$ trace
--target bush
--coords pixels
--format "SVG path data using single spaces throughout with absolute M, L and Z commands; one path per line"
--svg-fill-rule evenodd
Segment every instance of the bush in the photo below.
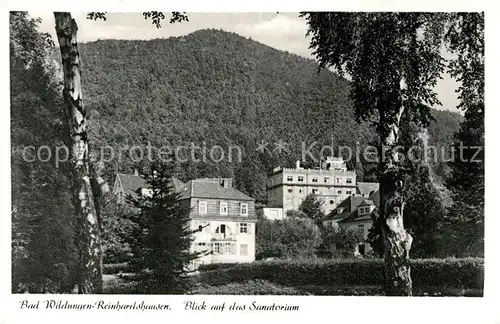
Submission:
M 218 286 L 201 285 L 192 290 L 189 294 L 212 295 L 307 295 L 308 293 L 292 287 L 285 287 L 263 280 L 250 280 L 243 283 L 230 283 L 226 285 Z
M 344 286 L 348 285 L 357 286 L 384 285 L 383 260 L 379 259 L 336 259 L 330 260 L 320 259 L 312 260 L 282 260 L 266 262 L 260 261 L 247 264 L 236 264 L 228 268 L 202 272 L 197 279 L 208 285 L 223 285 L 231 283 L 242 283 L 248 280 L 267 280 L 271 282 L 289 286 L 307 285 Z M 477 258 L 451 259 L 424 259 L 412 261 L 412 276 L 414 287 L 434 286 L 456 288 L 474 288 L 483 289 L 484 263 L 483 259 Z
M 116 263 L 112 264 L 104 264 L 102 270 L 103 274 L 113 274 L 124 273 L 129 272 L 129 268 L 130 268 L 128 263 Z
M 312 220 L 305 218 L 289 218 L 278 221 L 260 220 L 257 222 L 256 237 L 256 255 L 257 259 L 261 259 L 269 257 L 287 258 L 308 255 L 314 255 L 316 249 L 321 243 L 321 233 L 319 228 Z
M 202 272 L 204 271 L 221 270 L 231 268 L 235 266 L 237 264 L 235 263 L 213 263 L 211 264 L 203 264 L 198 267 L 198 271 Z

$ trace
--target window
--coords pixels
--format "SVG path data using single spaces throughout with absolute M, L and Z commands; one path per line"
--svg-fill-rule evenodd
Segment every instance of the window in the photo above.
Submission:
M 216 241 L 213 245 L 213 253 L 216 254 L 221 254 L 221 243 L 217 242 Z
M 292 204 L 293 201 L 292 198 L 287 198 L 287 202 L 288 204 Z
M 338 190 L 337 193 L 338 194 L 342 194 L 342 190 Z
M 312 189 L 312 193 L 315 194 L 317 193 L 318 189 Z
M 302 193 L 302 189 L 299 189 L 299 193 Z
M 317 183 L 318 182 L 318 178 L 317 177 L 313 177 L 312 180 L 312 182 Z
M 224 253 L 227 254 L 234 254 L 233 251 L 233 244 L 231 243 L 224 243 Z
M 341 178 L 336 178 L 336 183 L 339 184 L 341 183 Z
M 243 256 L 247 256 L 248 254 L 248 245 L 246 244 L 240 244 L 240 255 Z
M 287 176 L 287 181 L 291 182 L 292 180 L 293 182 L 293 176 Z
M 304 177 L 302 176 L 298 176 L 298 180 L 299 182 L 303 182 L 304 181 Z
M 330 204 L 334 204 L 334 200 L 330 200 Z
M 207 202 L 205 201 L 199 201 L 199 214 L 207 214 Z
M 225 224 L 221 224 L 218 228 L 217 226 L 215 233 L 225 234 L 226 230 L 226 226 Z
M 247 223 L 240 223 L 239 228 L 240 226 L 240 233 L 248 233 L 248 227 Z
M 347 178 L 346 181 L 347 184 L 351 184 L 352 182 L 352 178 Z
M 292 188 L 288 188 L 288 193 L 292 193 L 293 191 L 293 189 Z
M 246 203 L 242 203 L 240 206 L 240 214 L 244 216 L 247 216 L 248 214 L 248 204 Z
M 198 251 L 202 251 L 206 249 L 206 245 L 208 245 L 204 242 L 197 242 L 195 245 L 195 249 Z
M 346 192 L 347 195 L 350 195 L 351 193 L 350 189 L 349 191 L 348 189 Z
M 220 214 L 223 215 L 227 215 L 228 213 L 228 206 L 227 202 L 220 202 Z

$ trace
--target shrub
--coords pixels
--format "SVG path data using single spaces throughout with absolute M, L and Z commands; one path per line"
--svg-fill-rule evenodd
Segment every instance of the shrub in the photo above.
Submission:
M 321 236 L 319 227 L 311 220 L 306 218 L 288 218 L 288 219 L 277 221 L 259 220 L 257 224 L 256 237 L 256 255 L 258 259 L 269 257 L 289 258 L 304 255 L 313 255 L 316 249 L 321 243 Z
M 129 271 L 129 267 L 130 268 L 128 263 L 116 263 L 112 264 L 104 264 L 102 270 L 103 274 L 112 274 L 125 273 Z
M 203 271 L 221 270 L 231 268 L 235 266 L 237 264 L 233 263 L 214 263 L 210 264 L 203 264 L 199 266 L 198 271 L 204 272 Z
M 384 285 L 383 260 L 374 258 L 372 259 L 339 259 L 327 260 L 323 259 L 297 260 L 282 260 L 266 262 L 262 261 L 246 264 L 236 264 L 226 268 L 202 272 L 197 278 L 206 285 L 223 285 L 231 283 L 240 283 L 250 280 L 266 280 L 278 284 L 295 286 L 299 285 L 356 286 Z M 475 288 L 482 289 L 483 285 L 484 267 L 484 259 L 477 258 L 451 259 L 424 259 L 412 261 L 412 276 L 414 287 L 422 287 L 435 286 L 455 288 Z
M 192 290 L 189 294 L 214 295 L 307 295 L 308 293 L 292 287 L 285 287 L 263 280 L 250 280 L 243 283 L 230 283 L 225 285 L 217 286 L 201 285 Z

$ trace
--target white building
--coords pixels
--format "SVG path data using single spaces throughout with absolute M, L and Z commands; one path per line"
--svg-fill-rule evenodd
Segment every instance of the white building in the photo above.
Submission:
M 357 194 L 356 179 L 356 172 L 347 170 L 345 163 L 342 158 L 329 157 L 318 169 L 303 169 L 297 161 L 296 168 L 275 168 L 268 178 L 267 188 L 268 204 L 269 207 L 278 207 L 282 208 L 285 215 L 288 210 L 298 210 L 304 199 L 310 194 L 315 194 L 322 202 L 323 213 L 327 214 L 331 212 L 337 205 L 348 197 Z
M 205 253 L 200 259 L 196 260 L 195 264 L 251 262 L 255 260 L 255 225 L 257 221 L 254 199 L 235 189 L 232 185 L 232 178 L 215 178 L 213 179 L 198 179 L 187 182 L 180 190 L 182 199 L 191 207 L 190 218 L 191 229 L 202 229 L 196 233 L 190 250 Z
M 189 216 L 191 230 L 202 229 L 194 234 L 194 239 L 190 251 L 202 252 L 202 256 L 193 263 L 195 267 L 201 264 L 251 262 L 255 260 L 255 224 L 257 220 L 255 209 L 254 199 L 244 194 L 232 186 L 232 178 L 197 179 L 184 183 L 173 177 L 172 182 L 176 191 L 180 192 L 183 203 L 188 205 L 191 209 Z M 134 195 L 138 188 L 142 194 L 147 194 L 144 180 L 136 174 L 117 174 L 113 191 L 117 198 L 118 202 L 125 202 L 124 197 L 128 195 Z

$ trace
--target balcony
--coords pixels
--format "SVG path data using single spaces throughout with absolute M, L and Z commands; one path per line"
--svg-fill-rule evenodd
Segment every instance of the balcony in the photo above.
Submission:
M 211 241 L 234 241 L 236 240 L 236 236 L 235 234 L 225 233 L 212 233 L 211 236 Z

